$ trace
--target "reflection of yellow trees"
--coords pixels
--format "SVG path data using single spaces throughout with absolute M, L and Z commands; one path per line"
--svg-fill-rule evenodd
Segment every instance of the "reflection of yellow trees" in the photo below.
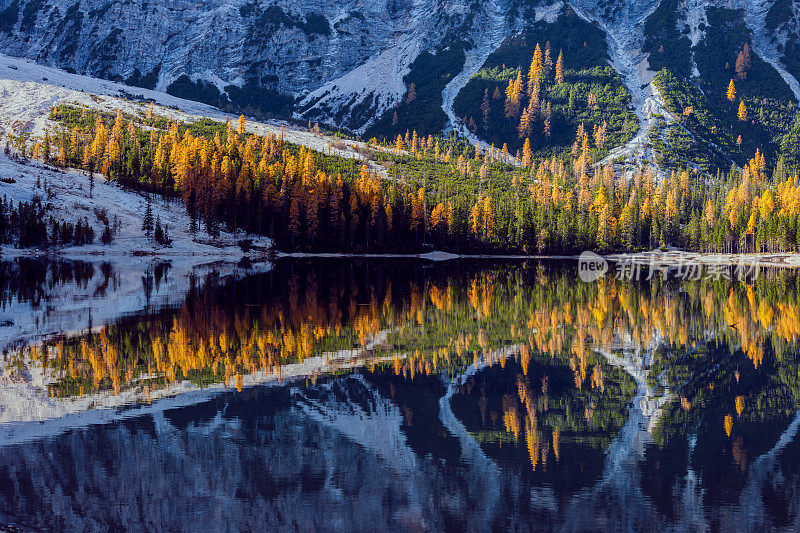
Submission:
M 592 387 L 598 387 L 601 391 L 605 391 L 604 377 L 604 373 L 600 365 L 595 365 L 593 370 L 592 377 Z
M 60 369 L 61 375 L 79 381 L 88 380 L 87 386 L 94 390 L 110 386 L 115 394 L 144 375 L 147 380 L 157 379 L 162 385 L 201 374 L 241 389 L 245 374 L 279 372 L 282 364 L 302 361 L 323 351 L 325 345 L 333 340 L 339 346 L 367 345 L 368 340 L 390 324 L 402 324 L 405 316 L 416 323 L 424 306 L 425 287 L 410 282 L 405 299 L 392 304 L 391 295 L 374 290 L 365 300 L 363 294 L 337 294 L 335 298 L 322 298 L 312 276 L 304 287 L 295 279 L 288 280 L 289 292 L 285 301 L 270 300 L 257 307 L 227 306 L 204 300 L 192 302 L 176 312 L 171 320 L 152 320 L 142 340 L 136 328 L 121 324 L 102 328 L 100 333 L 54 343 L 42 352 L 54 354 L 49 366 Z M 420 372 L 431 373 L 436 365 L 419 356 L 398 368 L 398 372 L 411 376 Z M 437 297 L 445 310 L 450 304 L 450 288 L 444 288 Z M 52 389 L 54 394 L 72 394 L 76 392 Z M 28 349 L 29 357 L 39 352 L 35 346 Z M 471 343 L 471 335 L 462 339 L 463 344 Z M 130 339 L 138 339 L 132 347 Z
M 448 284 L 446 288 L 442 289 L 435 285 L 431 285 L 429 292 L 430 299 L 433 305 L 439 310 L 450 310 L 452 306 L 452 295 L 451 286 Z
M 528 372 L 528 368 L 530 359 L 530 351 L 529 346 L 526 344 L 521 346 L 520 351 L 520 362 L 523 372 L 523 374 L 527 376 Z
M 255 306 L 223 305 L 203 298 L 178 310 L 171 319 L 154 320 L 138 334 L 121 325 L 102 329 L 100 333 L 49 345 L 45 350 L 29 348 L 30 360 L 56 368 L 84 388 L 95 390 L 107 387 L 118 392 L 144 375 L 163 384 L 191 376 L 241 385 L 240 375 L 278 372 L 282 363 L 301 362 L 324 351 L 363 346 L 382 329 L 390 333 L 392 343 L 404 346 L 397 358 L 387 354 L 396 374 L 410 377 L 435 372 L 442 365 L 468 364 L 482 359 L 505 365 L 505 352 L 492 350 L 519 345 L 517 356 L 525 377 L 534 352 L 566 359 L 572 371 L 576 390 L 605 389 L 603 369 L 588 362 L 597 349 L 614 350 L 622 345 L 647 349 L 658 338 L 678 347 L 689 347 L 711 335 L 745 351 L 756 369 L 764 362 L 765 341 L 770 341 L 776 352 L 800 336 L 800 315 L 796 299 L 787 291 L 769 291 L 769 279 L 761 280 L 754 286 L 735 283 L 690 282 L 680 291 L 658 285 L 639 286 L 610 279 L 595 285 L 575 285 L 569 277 L 537 270 L 535 284 L 500 269 L 432 281 L 416 279 L 347 291 L 343 280 L 328 286 L 318 282 L 319 273 L 295 274 L 286 280 L 282 294 Z M 520 433 L 527 427 L 521 420 L 515 427 Z
M 490 276 L 480 276 L 473 279 L 470 290 L 469 295 L 470 302 L 473 308 L 477 313 L 478 319 L 485 319 L 491 316 L 492 312 L 492 306 L 494 295 L 495 286 L 494 279 Z
M 744 409 L 745 403 L 744 397 L 740 395 L 735 398 L 735 405 L 737 413 L 737 416 L 741 416 L 742 413 Z
M 556 430 L 553 430 L 552 435 L 552 444 L 556 461 L 559 461 L 560 455 L 560 431 Z
M 506 432 L 513 434 L 515 439 L 518 440 L 522 427 L 522 422 L 516 400 L 511 395 L 505 395 L 503 398 L 503 421 Z

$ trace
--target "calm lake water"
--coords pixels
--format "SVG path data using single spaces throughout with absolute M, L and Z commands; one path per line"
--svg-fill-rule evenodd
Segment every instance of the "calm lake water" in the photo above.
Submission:
M 798 529 L 800 517 L 800 371 L 797 341 L 800 334 L 800 277 L 792 272 L 762 271 L 756 279 L 653 280 L 580 282 L 576 262 L 489 262 L 351 261 L 325 259 L 189 269 L 161 262 L 138 267 L 99 263 L 20 260 L 0 262 L 0 339 L 4 344 L 0 385 L 0 524 L 27 530 L 107 531 L 124 529 L 172 531 L 287 530 L 374 531 L 467 530 L 663 531 Z

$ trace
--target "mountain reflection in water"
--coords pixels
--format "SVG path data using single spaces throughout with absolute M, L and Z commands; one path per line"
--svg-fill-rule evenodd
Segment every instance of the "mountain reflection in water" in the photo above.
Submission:
M 574 262 L 432 264 L 414 261 L 328 261 L 280 261 L 260 271 L 224 276 L 224 265 L 187 284 L 182 301 L 146 306 L 139 311 L 5 352 L 0 408 L 0 523 L 24 528 L 69 530 L 146 529 L 164 530 L 229 529 L 419 530 L 553 529 L 558 530 L 686 530 L 797 529 L 800 504 L 798 349 L 800 278 L 790 271 L 766 271 L 750 282 L 726 279 L 579 282 Z M 45 306 L 55 287 L 114 278 L 112 265 L 44 263 L 31 270 L 7 261 L 0 266 L 3 316 L 13 317 L 19 304 Z

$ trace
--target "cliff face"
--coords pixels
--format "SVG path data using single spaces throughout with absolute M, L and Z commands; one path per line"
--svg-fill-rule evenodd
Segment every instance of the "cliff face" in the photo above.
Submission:
M 336 2 L 283 0 L 268 3 L 251 0 L 150 1 L 66 0 L 5 0 L 0 3 L 0 52 L 93 76 L 214 101 L 220 91 L 237 104 L 263 104 L 266 90 L 278 112 L 279 95 L 301 98 L 320 87 L 324 89 L 304 104 L 306 110 L 324 101 L 324 108 L 314 113 L 324 119 L 336 117 L 347 122 L 340 109 L 362 104 L 359 116 L 362 124 L 404 96 L 406 89 L 402 77 L 422 50 L 435 50 L 445 37 L 457 34 L 468 37 L 473 25 L 486 20 L 485 12 L 498 6 L 452 0 L 377 0 Z M 326 86 L 370 62 L 371 67 L 334 85 Z M 509 4 L 500 10 L 507 14 Z
M 267 5 L 241 0 L 225 1 L 116 2 L 104 0 L 14 0 L 4 2 L 0 25 L 4 33 L 0 41 L 5 52 L 34 59 L 42 63 L 100 77 L 125 79 L 150 76 L 145 82 L 163 91 L 182 74 L 212 82 L 221 89 L 230 84 L 241 84 L 252 79 L 282 91 L 297 92 L 317 86 L 350 70 L 387 45 L 410 7 L 403 2 L 391 3 L 373 0 L 361 8 L 354 0 L 332 3 L 312 0 L 308 2 L 282 1 Z

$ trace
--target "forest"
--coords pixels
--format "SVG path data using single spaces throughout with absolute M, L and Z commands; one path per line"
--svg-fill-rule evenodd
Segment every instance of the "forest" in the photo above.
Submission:
M 648 166 L 623 172 L 612 163 L 599 162 L 603 143 L 602 127 L 590 132 L 580 124 L 569 152 L 535 161 L 529 141 L 513 155 L 507 148 L 481 150 L 459 140 L 405 133 L 386 146 L 372 139 L 367 160 L 359 161 L 316 152 L 284 141 L 281 135 L 258 136 L 247 132 L 246 118 L 225 124 L 203 119 L 190 124 L 177 124 L 153 113 L 152 107 L 140 116 L 105 113 L 63 104 L 52 110 L 51 118 L 62 126 L 34 142 L 31 155 L 63 168 L 76 168 L 148 194 L 160 194 L 184 200 L 194 230 L 204 227 L 212 236 L 222 224 L 270 236 L 281 250 L 330 251 L 415 251 L 434 248 L 457 252 L 528 253 L 574 253 L 589 249 L 604 252 L 645 250 L 672 245 L 689 250 L 739 252 L 798 250 L 800 183 L 783 159 L 768 162 L 758 149 L 742 168 L 711 176 L 696 167 L 667 171 Z

